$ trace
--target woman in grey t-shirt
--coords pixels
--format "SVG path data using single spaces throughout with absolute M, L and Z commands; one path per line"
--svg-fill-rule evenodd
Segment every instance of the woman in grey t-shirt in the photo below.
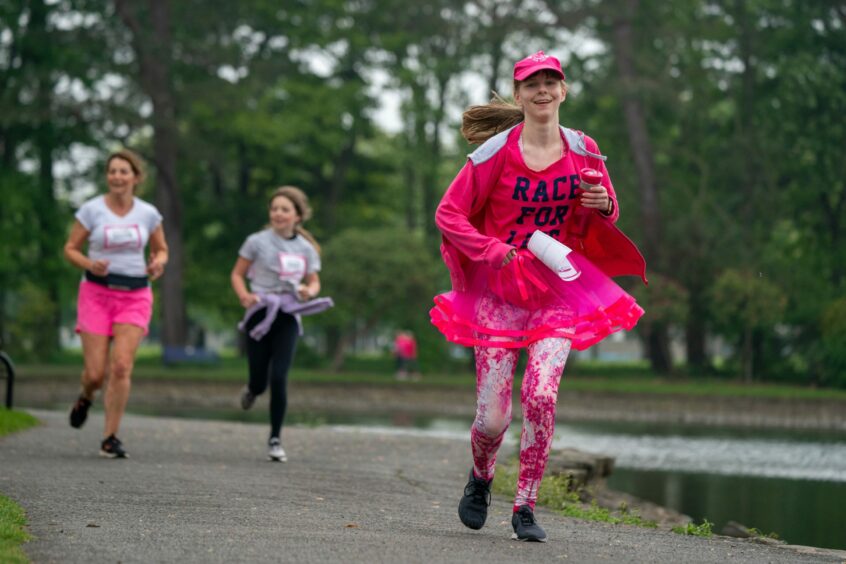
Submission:
M 80 334 L 84 358 L 80 395 L 72 407 L 69 418 L 72 427 L 80 428 L 85 422 L 96 392 L 108 381 L 104 398 L 105 423 L 100 455 L 109 458 L 124 458 L 129 455 L 117 436 L 130 391 L 132 371 L 137 348 L 147 333 L 152 313 L 153 296 L 149 282 L 161 276 L 168 260 L 168 250 L 162 225 L 162 216 L 155 207 L 135 196 L 137 186 L 144 178 L 143 161 L 134 153 L 125 149 L 109 155 L 106 169 L 107 193 L 88 200 L 80 207 L 64 249 L 64 255 L 69 262 L 84 272 L 78 292 L 76 331 Z M 149 245 L 149 256 L 145 259 L 145 250 Z
M 279 439 L 287 405 L 287 378 L 300 330 L 298 313 L 311 306 L 311 313 L 331 306 L 331 300 L 316 297 L 320 291 L 319 271 L 321 267 L 318 244 L 301 224 L 312 216 L 307 197 L 300 189 L 287 185 L 277 190 L 270 198 L 269 207 L 270 227 L 250 235 L 239 250 L 239 256 L 231 273 L 231 284 L 240 302 L 248 311 L 243 328 L 250 335 L 247 339 L 247 352 L 249 368 L 249 382 L 240 395 L 243 409 L 250 409 L 256 397 L 270 387 L 270 411 L 271 429 L 269 441 L 269 459 L 282 462 L 288 459 Z M 251 280 L 249 290 L 246 281 L 247 277 Z

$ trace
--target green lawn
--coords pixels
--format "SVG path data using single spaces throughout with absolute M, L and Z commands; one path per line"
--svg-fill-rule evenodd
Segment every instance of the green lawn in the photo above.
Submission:
M 728 378 L 679 376 L 673 379 L 661 378 L 651 373 L 646 362 L 610 363 L 581 360 L 566 370 L 561 387 L 562 392 L 571 391 L 602 393 L 627 394 L 779 398 L 841 400 L 846 401 L 846 390 L 771 383 L 744 384 Z M 474 375 L 466 365 L 453 372 L 426 372 L 420 382 L 397 382 L 393 375 L 391 357 L 355 358 L 348 362 L 345 370 L 337 373 L 326 369 L 306 368 L 296 365 L 291 374 L 291 381 L 336 385 L 358 385 L 438 387 L 445 388 L 472 388 L 476 385 Z M 163 367 L 157 353 L 146 351 L 139 356 L 134 373 L 135 379 L 241 382 L 245 379 L 247 368 L 245 359 L 227 355 L 214 365 L 186 365 L 174 367 Z M 58 363 L 18 364 L 19 378 L 78 380 L 81 366 L 81 355 L 66 353 Z
M 31 538 L 24 529 L 26 522 L 24 511 L 20 506 L 4 496 L 0 494 L 0 562 L 17 563 L 25 563 L 29 561 L 20 546 Z M 38 420 L 26 413 L 0 408 L 0 437 L 38 424 Z

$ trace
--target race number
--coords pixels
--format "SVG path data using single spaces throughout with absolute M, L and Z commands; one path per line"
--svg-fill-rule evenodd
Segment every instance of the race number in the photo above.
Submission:
M 139 225 L 106 225 L 104 228 L 104 249 L 138 249 L 142 248 L 142 241 Z

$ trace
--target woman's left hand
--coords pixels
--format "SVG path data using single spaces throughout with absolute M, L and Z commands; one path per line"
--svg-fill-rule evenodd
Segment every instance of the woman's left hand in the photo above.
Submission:
M 591 185 L 583 184 L 580 199 L 581 205 L 586 208 L 596 209 L 605 213 L 609 208 L 610 198 L 606 188 L 601 185 Z
M 147 272 L 149 277 L 151 281 L 158 278 L 163 275 L 164 269 L 164 264 L 153 258 L 149 263 L 147 267 Z

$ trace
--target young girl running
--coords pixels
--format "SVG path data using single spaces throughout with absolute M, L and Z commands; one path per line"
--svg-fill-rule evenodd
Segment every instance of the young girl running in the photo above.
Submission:
M 441 200 L 435 220 L 443 235 L 442 254 L 451 276 L 453 291 L 436 297 L 431 319 L 450 341 L 475 347 L 477 382 L 477 412 L 471 431 L 473 466 L 457 512 L 465 526 L 478 530 L 485 524 L 497 452 L 511 420 L 512 383 L 521 347 L 527 350 L 528 362 L 521 389 L 523 424 L 520 445 L 520 467 L 512 518 L 515 540 L 546 542 L 547 534 L 536 521 L 533 512 L 552 441 L 559 382 L 571 347 L 582 350 L 620 329 L 631 329 L 644 311 L 608 276 L 637 275 L 645 280 L 645 263 L 639 251 L 614 225 L 619 215 L 616 196 L 596 142 L 582 133 L 559 125 L 558 111 L 568 92 L 559 60 L 541 51 L 514 64 L 514 106 L 500 100 L 465 111 L 462 133 L 471 143 L 484 142 L 470 157 Z M 550 244 L 558 260 L 555 271 L 537 258 L 539 244 Z
M 293 359 L 297 339 L 302 333 L 301 316 L 320 312 L 334 305 L 331 298 L 316 298 L 320 291 L 319 272 L 321 268 L 319 246 L 313 237 L 302 227 L 302 223 L 310 218 L 312 213 L 306 196 L 300 189 L 285 185 L 274 192 L 269 201 L 270 226 L 264 230 L 250 235 L 239 250 L 239 256 L 231 273 L 231 284 L 240 302 L 247 311 L 239 327 L 247 333 L 247 351 L 249 370 L 249 381 L 241 393 L 241 407 L 246 410 L 252 406 L 257 396 L 263 393 L 270 383 L 270 415 L 271 429 L 268 444 L 268 456 L 271 461 L 285 462 L 287 456 L 281 444 L 281 430 L 287 406 L 287 375 Z M 249 291 L 245 281 L 247 275 L 251 281 Z

